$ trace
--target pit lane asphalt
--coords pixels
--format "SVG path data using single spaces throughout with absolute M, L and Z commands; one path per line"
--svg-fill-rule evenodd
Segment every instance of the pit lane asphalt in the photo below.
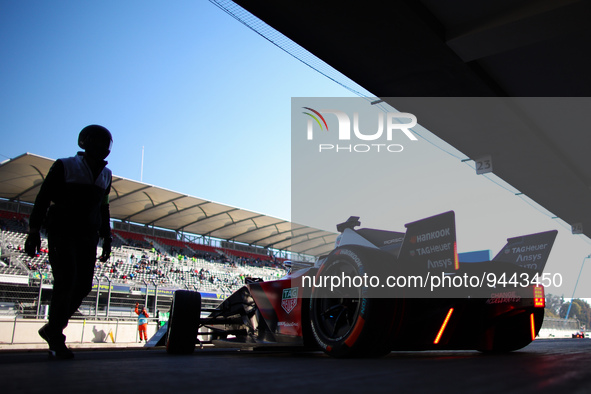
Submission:
M 0 392 L 5 393 L 141 393 L 252 393 L 262 392 L 275 394 L 289 392 L 308 393 L 360 392 L 499 393 L 591 393 L 591 339 L 538 339 L 523 350 L 503 355 L 486 355 L 470 351 L 412 352 L 394 352 L 384 358 L 343 360 L 330 358 L 321 353 L 260 352 L 212 349 L 197 350 L 192 356 L 170 356 L 161 348 L 144 349 L 90 350 L 76 349 L 76 359 L 66 361 L 48 360 L 45 351 L 0 351 Z

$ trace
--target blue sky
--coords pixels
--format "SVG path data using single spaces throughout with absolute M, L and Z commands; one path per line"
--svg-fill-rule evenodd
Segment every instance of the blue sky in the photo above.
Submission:
M 54 159 L 75 154 L 77 133 L 87 124 L 98 123 L 110 129 L 114 137 L 113 151 L 108 160 L 114 174 L 137 181 L 140 177 L 142 146 L 144 150 L 144 182 L 192 195 L 289 219 L 290 202 L 290 101 L 292 96 L 351 96 L 348 91 L 298 61 L 206 1 L 159 2 L 155 1 L 110 1 L 97 3 L 69 1 L 2 1 L 0 5 L 0 49 L 3 59 L 0 63 L 0 127 L 3 142 L 0 148 L 1 160 L 29 152 Z
M 77 135 L 84 126 L 94 123 L 104 125 L 112 131 L 114 138 L 113 150 L 108 160 L 115 175 L 140 180 L 142 146 L 144 150 L 143 181 L 161 187 L 226 204 L 286 219 L 290 218 L 291 97 L 354 97 L 352 93 L 290 56 L 207 1 L 104 1 L 100 2 L 0 0 L 0 92 L 0 161 L 28 152 L 54 159 L 73 155 L 77 150 Z M 453 174 L 453 185 L 478 197 L 471 200 L 469 194 L 451 191 L 428 199 L 432 192 L 420 185 L 413 186 L 424 204 L 439 210 L 457 209 L 459 251 L 490 248 L 495 254 L 508 237 L 558 228 L 560 233 L 547 270 L 559 271 L 568 263 L 571 286 L 560 289 L 569 297 L 582 260 L 591 250 L 588 240 L 569 234 L 568 230 L 509 192 L 473 173 L 467 165 L 442 152 L 434 152 L 431 145 L 421 139 L 411 161 L 405 165 L 430 174 L 438 181 Z M 403 214 L 418 219 L 425 215 L 417 209 Z M 402 231 L 405 220 L 390 228 Z M 373 223 L 369 217 L 363 224 Z

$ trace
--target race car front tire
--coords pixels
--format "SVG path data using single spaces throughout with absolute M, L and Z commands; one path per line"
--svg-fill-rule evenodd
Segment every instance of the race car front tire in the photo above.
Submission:
M 362 286 L 332 288 L 324 287 L 313 287 L 310 302 L 310 320 L 313 336 L 319 347 L 328 355 L 339 358 L 358 357 L 380 357 L 390 353 L 390 337 L 396 316 L 396 310 L 400 300 L 388 298 L 368 297 L 368 289 Z M 327 280 L 335 276 L 363 277 L 366 273 L 369 277 L 383 271 L 384 264 L 388 263 L 383 254 L 363 247 L 347 246 L 336 250 L 328 257 L 316 276 L 317 280 Z
M 201 306 L 201 296 L 198 292 L 183 290 L 179 290 L 174 293 L 169 316 L 167 333 L 166 348 L 168 354 L 190 354 L 194 352 L 200 322 Z

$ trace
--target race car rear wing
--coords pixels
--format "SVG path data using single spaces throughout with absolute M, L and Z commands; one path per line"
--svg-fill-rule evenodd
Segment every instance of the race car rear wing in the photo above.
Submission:
M 427 271 L 436 273 L 445 272 L 453 272 L 459 269 L 459 264 L 457 250 L 455 222 L 455 214 L 452 210 L 441 214 L 410 223 L 406 224 L 407 231 L 398 255 L 398 260 L 402 261 L 420 271 Z
M 492 260 L 493 261 L 512 263 L 522 267 L 532 269 L 541 274 L 545 266 L 557 234 L 556 230 L 549 231 L 516 237 L 507 239 L 507 243 Z

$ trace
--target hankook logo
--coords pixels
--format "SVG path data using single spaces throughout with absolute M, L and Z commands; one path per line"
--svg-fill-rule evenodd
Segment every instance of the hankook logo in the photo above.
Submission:
M 417 139 L 410 129 L 417 125 L 417 119 L 413 114 L 389 112 L 385 114 L 381 112 L 377 114 L 377 131 L 360 130 L 360 121 L 358 112 L 353 113 L 353 123 L 348 114 L 340 110 L 330 109 L 315 110 L 309 107 L 302 107 L 309 118 L 307 122 L 307 140 L 314 141 L 315 129 L 318 129 L 322 132 L 330 132 L 327 121 L 324 115 L 334 115 L 338 123 L 338 129 L 335 135 L 339 142 L 358 140 L 371 143 L 349 144 L 338 143 L 336 144 L 322 143 L 318 145 L 319 152 L 356 152 L 363 153 L 372 151 L 377 152 L 402 152 L 404 148 L 401 144 L 390 143 L 395 135 L 401 132 L 411 141 L 416 141 Z

